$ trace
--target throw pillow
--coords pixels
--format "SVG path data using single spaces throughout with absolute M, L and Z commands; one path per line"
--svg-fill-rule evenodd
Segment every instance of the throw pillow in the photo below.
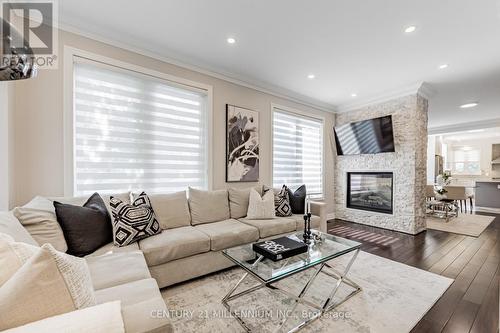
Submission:
M 96 301 L 88 266 L 85 260 L 57 251 L 49 244 L 44 244 L 41 248 L 37 248 L 37 252 L 24 262 L 11 278 L 0 287 L 0 331 L 82 308 L 95 305 Z
M 304 214 L 305 210 L 305 201 L 307 193 L 306 190 L 306 186 L 302 185 L 294 192 L 292 192 L 288 187 L 288 191 L 290 203 L 293 215 L 294 214 Z
M 239 189 L 233 188 L 229 188 L 228 191 L 229 197 L 230 217 L 234 219 L 242 218 L 246 216 L 247 214 L 249 202 L 250 190 L 252 188 Z M 262 192 L 262 186 L 255 186 L 254 189 L 256 189 L 259 194 Z
M 110 198 L 110 204 L 113 214 L 113 234 L 114 244 L 121 247 L 128 245 L 161 232 L 160 226 L 157 220 L 149 199 L 145 192 L 142 192 L 133 202 L 132 204 L 127 204 L 117 198 L 113 197 Z
M 94 252 L 99 248 L 111 242 L 112 242 L 112 227 L 111 220 L 104 202 L 98 193 L 95 193 L 81 206 L 66 204 L 54 201 L 54 205 L 57 219 L 63 231 L 68 247 L 67 253 L 77 256 L 82 257 Z
M 41 245 L 48 243 L 53 245 L 55 249 L 64 252 L 68 251 L 67 244 L 63 234 L 63 232 L 57 220 L 53 203 L 51 200 L 38 196 L 22 207 L 17 207 L 13 210 L 13 214 L 31 235 L 38 244 Z
M 31 256 L 37 252 L 39 248 L 35 246 L 28 244 L 19 242 L 15 242 L 13 238 L 8 235 L 4 234 L 0 234 L 0 287 L 14 275 L 17 271 Z
M 276 216 L 283 217 L 293 216 L 292 215 L 292 211 L 289 198 L 288 188 L 284 185 L 283 185 L 281 190 L 275 195 L 274 200 L 275 206 Z
M 271 219 L 275 217 L 274 196 L 273 191 L 267 191 L 262 197 L 253 187 L 250 191 L 248 211 L 247 214 L 247 219 Z

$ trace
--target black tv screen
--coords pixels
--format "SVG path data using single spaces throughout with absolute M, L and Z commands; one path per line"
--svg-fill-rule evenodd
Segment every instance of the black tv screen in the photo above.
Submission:
M 393 136 L 392 115 L 382 117 L 363 121 L 355 122 L 339 126 L 334 128 L 335 140 L 336 141 L 337 155 L 348 155 L 371 154 L 390 152 L 395 152 Z

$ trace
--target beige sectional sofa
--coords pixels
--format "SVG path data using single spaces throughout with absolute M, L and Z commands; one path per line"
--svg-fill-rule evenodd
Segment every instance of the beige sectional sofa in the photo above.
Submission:
M 153 316 L 152 313 L 168 313 L 158 289 L 233 266 L 233 263 L 223 256 L 222 250 L 231 247 L 291 233 L 303 229 L 303 215 L 298 215 L 262 220 L 252 220 L 245 218 L 248 205 L 249 189 L 237 190 L 201 191 L 190 188 L 188 200 L 186 192 L 170 194 L 153 194 L 149 196 L 156 215 L 162 229 L 161 233 L 124 247 L 117 247 L 110 243 L 86 257 L 92 278 L 98 304 L 105 304 L 119 300 L 124 324 L 127 332 L 170 332 L 172 328 L 166 316 Z M 0 233 L 9 233 L 15 240 L 37 244 L 34 240 L 10 212 L 2 212 L 0 216 Z M 311 209 L 313 216 L 311 220 L 312 227 L 326 231 L 326 215 L 324 203 L 311 203 Z M 60 201 L 75 204 L 82 204 L 87 198 L 56 198 Z

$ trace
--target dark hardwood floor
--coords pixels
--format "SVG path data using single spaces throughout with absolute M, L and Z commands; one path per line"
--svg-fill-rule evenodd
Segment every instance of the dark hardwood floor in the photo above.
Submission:
M 328 222 L 329 233 L 362 242 L 362 250 L 368 252 L 454 279 L 453 284 L 414 328 L 411 332 L 450 332 L 493 333 L 499 331 L 499 279 L 500 271 L 499 267 L 500 257 L 500 215 L 489 214 L 497 217 L 478 238 L 432 230 L 428 230 L 418 235 L 414 236 L 340 220 L 332 220 Z

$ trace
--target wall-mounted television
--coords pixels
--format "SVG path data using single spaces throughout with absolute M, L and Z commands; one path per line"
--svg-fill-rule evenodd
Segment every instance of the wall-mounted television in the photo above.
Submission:
M 345 124 L 334 128 L 334 132 L 336 144 L 337 155 L 348 155 L 373 154 L 391 152 L 395 151 L 393 134 L 392 115 L 356 122 Z

